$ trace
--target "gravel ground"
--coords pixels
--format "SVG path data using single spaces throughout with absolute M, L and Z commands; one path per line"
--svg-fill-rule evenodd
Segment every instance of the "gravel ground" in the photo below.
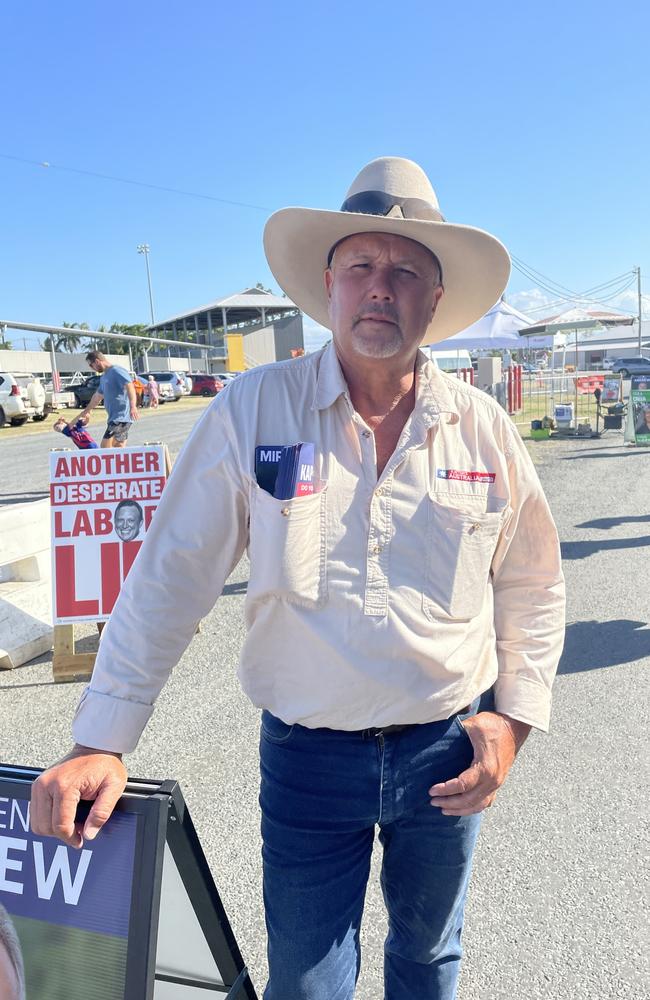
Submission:
M 551 736 L 533 734 L 483 825 L 467 912 L 464 965 L 458 1000 L 608 1000 L 649 998 L 647 824 L 647 719 L 650 654 L 649 600 L 646 579 L 650 524 L 647 500 L 650 477 L 650 450 L 624 448 L 620 435 L 610 433 L 600 440 L 548 441 L 530 445 L 560 530 L 569 595 L 567 643 L 556 684 Z M 244 559 L 228 582 L 221 601 L 206 619 L 167 686 L 139 748 L 128 760 L 132 775 L 179 779 L 242 951 L 260 994 L 265 974 L 257 795 L 257 715 L 237 688 L 236 664 L 243 633 L 243 600 L 248 567 Z M 83 686 L 52 684 L 50 657 L 0 676 L 0 760 L 45 766 L 69 747 L 69 720 Z M 385 923 L 377 879 L 377 850 L 363 927 L 364 966 L 357 993 L 358 1000 L 378 1000 L 382 996 L 381 971 Z M 89 628 L 81 646 L 97 642 Z

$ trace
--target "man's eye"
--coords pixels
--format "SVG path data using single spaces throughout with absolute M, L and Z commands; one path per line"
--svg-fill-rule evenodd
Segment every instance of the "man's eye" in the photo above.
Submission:
M 416 273 L 411 270 L 407 268 L 400 268 L 398 269 L 399 273 L 407 275 L 413 277 L 417 277 Z
M 352 265 L 353 270 L 354 269 L 365 269 L 369 268 L 370 265 L 366 262 L 361 262 L 363 263 L 357 263 Z

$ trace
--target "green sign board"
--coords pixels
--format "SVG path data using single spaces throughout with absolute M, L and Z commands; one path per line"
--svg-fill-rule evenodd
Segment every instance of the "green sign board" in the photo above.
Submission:
M 633 375 L 631 379 L 630 394 L 630 405 L 633 419 L 635 440 L 636 444 L 642 446 L 650 446 L 650 376 Z

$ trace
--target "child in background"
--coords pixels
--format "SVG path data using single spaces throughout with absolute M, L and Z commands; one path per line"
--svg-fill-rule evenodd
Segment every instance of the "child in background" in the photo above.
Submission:
M 97 443 L 85 429 L 83 419 L 78 419 L 69 423 L 63 417 L 59 417 L 53 426 L 53 430 L 61 433 L 70 438 L 79 449 L 93 449 L 99 447 Z

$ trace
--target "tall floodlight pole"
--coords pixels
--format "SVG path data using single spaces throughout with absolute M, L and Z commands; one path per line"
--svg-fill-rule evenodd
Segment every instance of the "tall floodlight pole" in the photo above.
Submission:
M 640 266 L 635 269 L 637 276 L 638 300 L 638 322 L 639 326 L 638 333 L 638 353 L 641 354 L 642 346 L 642 334 L 641 330 L 642 318 L 642 303 L 641 280 L 641 270 Z
M 150 251 L 150 245 L 144 243 L 137 246 L 137 252 L 145 256 L 146 269 L 150 304 L 151 318 L 151 326 L 155 325 L 154 309 L 153 302 L 151 279 L 150 274 L 149 261 L 148 259 Z

